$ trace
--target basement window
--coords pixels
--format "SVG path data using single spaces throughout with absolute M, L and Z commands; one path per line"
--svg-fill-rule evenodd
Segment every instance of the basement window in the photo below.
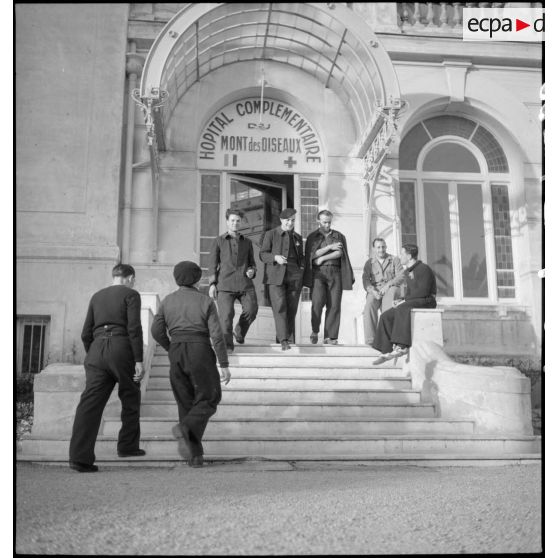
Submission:
M 47 344 L 50 320 L 50 316 L 18 316 L 17 321 L 17 375 L 38 373 L 44 368 L 45 358 L 45 348 Z

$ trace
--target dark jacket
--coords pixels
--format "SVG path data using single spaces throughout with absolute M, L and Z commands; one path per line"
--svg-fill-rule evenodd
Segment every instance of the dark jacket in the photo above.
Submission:
M 334 240 L 342 243 L 343 247 L 342 254 L 340 260 L 340 265 L 342 284 L 342 290 L 352 290 L 352 286 L 355 281 L 354 275 L 348 254 L 346 238 L 343 234 L 338 231 L 332 229 L 331 234 Z M 313 280 L 312 273 L 312 260 L 314 259 L 316 250 L 320 247 L 323 237 L 322 233 L 318 229 L 308 235 L 305 250 L 305 265 L 303 285 L 311 288 Z
M 210 251 L 208 265 L 209 284 L 216 284 L 219 291 L 236 292 L 243 292 L 250 289 L 254 289 L 254 285 L 251 279 L 246 276 L 247 269 L 253 268 L 254 272 L 257 271 L 253 247 L 251 240 L 242 234 L 238 234 L 236 241 L 238 251 L 233 253 L 231 238 L 228 232 L 215 238 L 212 244 Z
M 143 362 L 143 335 L 141 323 L 141 298 L 138 292 L 124 285 L 112 285 L 99 291 L 93 295 L 90 301 L 81 336 L 86 352 L 88 352 L 95 335 L 105 331 L 128 336 L 135 362 Z
M 264 284 L 275 285 L 281 285 L 284 279 L 287 267 L 287 265 L 279 265 L 274 259 L 276 255 L 288 256 L 289 248 L 289 236 L 287 231 L 283 231 L 280 226 L 265 233 L 260 250 L 259 258 L 265 263 L 263 282 Z M 293 231 L 293 237 L 297 258 L 297 265 L 301 273 L 304 268 L 304 253 L 302 237 L 297 233 Z
M 213 346 L 219 362 L 220 366 L 225 367 L 229 366 L 225 342 L 215 304 L 211 298 L 192 287 L 181 286 L 163 300 L 153 322 L 151 329 L 152 336 L 167 352 L 172 342 L 200 342 L 209 344 L 209 338 L 213 342 Z
M 428 266 L 419 260 L 405 271 L 406 285 L 405 302 L 419 302 L 424 303 L 433 302 L 436 306 L 435 298 L 437 291 L 436 280 L 433 270 Z

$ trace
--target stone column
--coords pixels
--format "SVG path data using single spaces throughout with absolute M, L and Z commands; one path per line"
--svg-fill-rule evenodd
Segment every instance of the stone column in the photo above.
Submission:
M 135 115 L 135 104 L 132 99 L 132 93 L 137 86 L 138 80 L 142 72 L 144 60 L 143 56 L 136 53 L 136 47 L 135 42 L 130 42 L 130 51 L 126 56 L 126 71 L 128 78 L 127 101 L 126 136 L 125 159 L 125 171 L 124 184 L 122 236 L 122 251 L 121 258 L 122 262 L 129 263 L 130 255 L 130 232 L 132 197 L 132 182 L 133 146 Z

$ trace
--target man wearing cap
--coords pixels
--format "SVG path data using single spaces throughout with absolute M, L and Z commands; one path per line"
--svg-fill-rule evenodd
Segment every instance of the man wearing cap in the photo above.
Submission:
M 281 212 L 280 217 L 281 225 L 265 233 L 260 250 L 260 258 L 265 264 L 263 283 L 269 285 L 269 292 L 275 323 L 277 341 L 281 343 L 282 350 L 287 350 L 291 348 L 289 342 L 294 342 L 294 328 L 302 284 L 304 264 L 304 257 L 302 237 L 294 231 L 296 209 L 288 208 Z
M 168 352 L 170 363 L 170 382 L 178 408 L 179 424 L 173 427 L 173 434 L 179 438 L 183 437 L 188 455 L 188 464 L 193 467 L 203 467 L 203 451 L 202 438 L 210 417 L 214 414 L 221 399 L 220 380 L 227 384 L 230 379 L 230 375 L 227 351 L 215 304 L 210 297 L 200 292 L 197 287 L 203 271 L 196 263 L 189 261 L 181 261 L 174 268 L 174 277 L 179 288 L 164 299 L 152 324 L 151 332 L 154 339 Z M 216 354 L 221 369 L 219 374 L 216 364 Z
M 133 457 L 145 455 L 145 451 L 139 448 L 140 432 L 140 382 L 144 375 L 143 360 L 143 335 L 140 316 L 141 300 L 139 293 L 133 289 L 135 278 L 135 270 L 131 265 L 119 264 L 112 269 L 113 284 L 93 294 L 90 301 L 81 336 L 87 354 L 84 362 L 86 383 L 76 410 L 69 450 L 70 467 L 80 472 L 96 472 L 94 448 L 104 409 L 116 383 L 119 384 L 118 395 L 122 405 L 122 426 L 118 434 L 117 451 L 119 457 Z
M 317 344 L 323 309 L 326 306 L 324 329 L 324 344 L 337 344 L 339 331 L 341 308 L 342 290 L 351 290 L 355 279 L 348 255 L 346 239 L 339 231 L 331 229 L 333 214 L 328 210 L 321 210 L 316 217 L 320 227 L 308 235 L 306 243 L 304 279 L 303 284 L 311 289 L 311 320 L 312 332 L 310 338 L 312 344 Z
M 210 250 L 208 266 L 209 280 L 209 296 L 217 301 L 220 319 L 228 352 L 232 353 L 234 349 L 233 335 L 238 344 L 242 344 L 250 326 L 256 317 L 258 309 L 256 291 L 252 280 L 256 273 L 256 266 L 253 247 L 251 240 L 239 232 L 241 221 L 244 215 L 242 211 L 230 207 L 226 212 L 227 232 L 214 239 Z M 243 310 L 233 333 L 234 304 L 237 299 L 240 301 Z

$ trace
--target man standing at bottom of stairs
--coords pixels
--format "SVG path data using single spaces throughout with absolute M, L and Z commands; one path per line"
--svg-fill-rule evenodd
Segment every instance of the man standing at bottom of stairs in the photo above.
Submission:
M 203 271 L 196 263 L 189 261 L 181 261 L 174 268 L 174 277 L 179 288 L 164 299 L 157 314 L 154 319 L 151 330 L 154 339 L 168 352 L 170 363 L 170 380 L 173 393 L 178 407 L 179 424 L 173 427 L 173 434 L 178 438 L 183 437 L 188 451 L 188 464 L 192 467 L 203 467 L 203 451 L 202 438 L 209 420 L 216 411 L 221 398 L 220 380 L 227 385 L 231 378 L 226 346 L 215 303 L 210 297 L 200 292 L 197 287 Z M 220 367 L 220 374 L 216 365 L 216 354 Z M 211 345 L 210 338 L 213 343 L 214 350 Z
M 122 427 L 119 431 L 117 449 L 118 457 L 133 457 L 145 455 L 145 450 L 139 448 L 140 434 L 140 382 L 144 375 L 143 360 L 143 339 L 140 313 L 141 309 L 141 296 L 134 288 L 135 270 L 131 265 L 119 264 L 112 269 L 113 284 L 95 293 L 90 301 L 81 336 L 87 354 L 84 363 L 86 379 L 85 389 L 76 410 L 69 450 L 70 467 L 79 472 L 96 472 L 94 447 L 100 426 L 104 409 L 116 383 L 120 384 L 117 392 L 122 405 Z

